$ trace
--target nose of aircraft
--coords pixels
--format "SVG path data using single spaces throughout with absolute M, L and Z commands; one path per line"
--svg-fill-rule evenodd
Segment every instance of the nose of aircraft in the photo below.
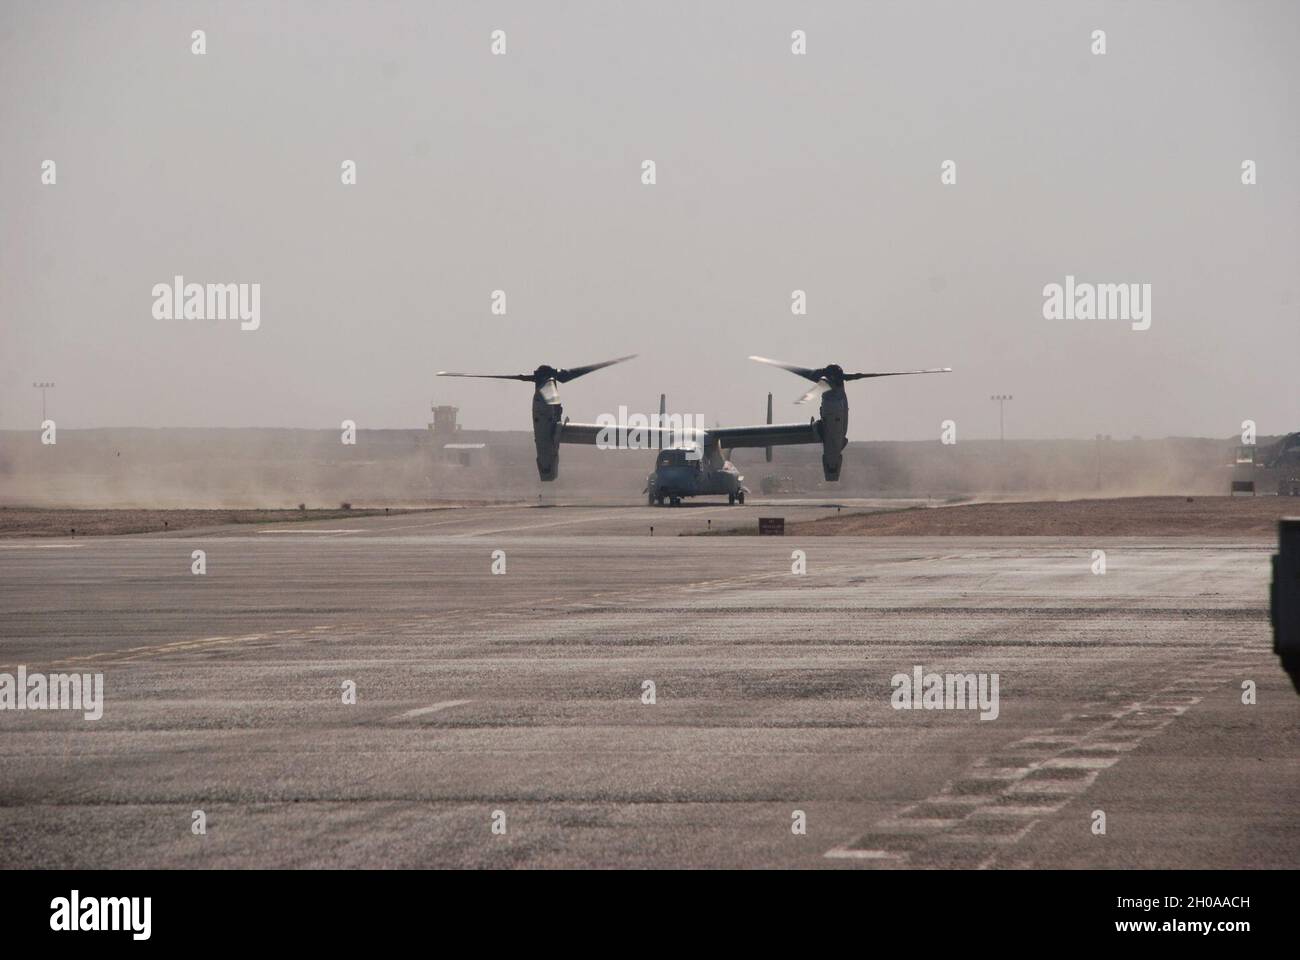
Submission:
M 659 467 L 657 471 L 657 485 L 661 488 L 683 488 L 689 486 L 693 479 L 694 468 L 674 465 Z

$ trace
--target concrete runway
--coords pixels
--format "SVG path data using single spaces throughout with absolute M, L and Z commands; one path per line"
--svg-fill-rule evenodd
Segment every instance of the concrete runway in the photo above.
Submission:
M 56 711 L 0 711 L 0 862 L 9 867 L 525 867 L 1294 867 L 1300 864 L 1300 703 L 1271 653 L 1267 615 L 1268 545 L 1197 539 L 915 538 L 678 537 L 670 534 L 767 514 L 803 519 L 826 514 L 822 503 L 659 509 L 622 505 L 489 508 L 164 535 L 0 542 L 0 670 L 103 672 L 107 699 L 102 720 Z M 984 722 L 971 710 L 893 710 L 890 678 L 919 664 L 927 671 L 999 674 L 999 717 Z M 207 551 L 207 575 L 189 573 L 193 549 Z M 1107 551 L 1107 573 L 1092 574 L 1092 550 Z M 807 552 L 807 574 L 791 574 L 794 549 Z M 506 551 L 506 575 L 490 573 L 493 550 Z M 191 833 L 191 812 L 206 812 L 207 835 Z M 1256 682 L 1258 704 L 1242 704 L 1242 681 Z M 805 812 L 807 834 L 791 833 L 793 811 Z M 357 704 L 342 703 L 343 682 L 356 682 Z M 656 683 L 656 704 L 641 703 L 644 680 Z M 1094 811 L 1105 811 L 1106 835 L 1093 835 Z M 505 835 L 491 832 L 496 810 L 505 813 Z

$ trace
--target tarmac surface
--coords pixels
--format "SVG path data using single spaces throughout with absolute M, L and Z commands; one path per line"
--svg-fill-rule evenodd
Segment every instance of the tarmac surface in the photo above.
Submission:
M 0 544 L 0 671 L 102 672 L 106 705 L 99 721 L 71 711 L 0 710 L 0 862 L 9 867 L 985 867 L 1296 867 L 1300 861 L 1300 703 L 1272 653 L 1267 607 L 1270 544 L 1219 538 L 899 537 L 675 537 L 766 514 L 809 520 L 835 507 L 788 500 L 777 505 L 474 507 L 420 514 L 117 537 L 8 540 Z M 970 709 L 893 709 L 893 676 L 922 672 L 999 675 L 997 719 Z M 206 574 L 191 574 L 192 551 L 206 551 Z M 806 574 L 792 573 L 794 550 L 806 553 Z M 493 575 L 493 551 L 505 551 L 505 574 Z M 1254 682 L 1256 703 L 1243 703 L 1243 682 Z M 200 809 L 207 833 L 191 830 Z

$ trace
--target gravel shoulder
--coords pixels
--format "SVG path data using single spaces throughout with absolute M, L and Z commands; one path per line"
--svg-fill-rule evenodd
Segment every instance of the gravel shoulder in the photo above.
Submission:
M 469 505 L 458 502 L 448 502 L 434 507 L 406 508 L 296 509 L 63 509 L 8 507 L 0 508 L 0 538 L 92 536 L 166 532 L 232 525 L 316 521 L 427 512 L 448 507 Z

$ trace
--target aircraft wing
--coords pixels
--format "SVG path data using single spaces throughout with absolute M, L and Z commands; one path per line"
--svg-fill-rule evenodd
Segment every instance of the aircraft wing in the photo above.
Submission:
M 561 443 L 596 445 L 599 432 L 604 428 L 595 424 L 565 422 L 561 424 L 559 439 Z
M 815 422 L 709 428 L 704 431 L 705 446 L 716 440 L 721 449 L 745 448 L 762 448 L 774 446 L 821 443 L 822 439 Z M 560 443 L 595 445 L 602 431 L 610 429 L 609 439 L 617 440 L 617 429 L 594 424 L 567 422 L 561 425 Z M 683 444 L 699 434 L 699 430 L 675 431 L 664 428 L 647 427 L 642 431 L 647 448 L 658 447 L 661 437 L 665 445 L 672 443 Z
M 566 422 L 561 425 L 559 439 L 561 443 L 596 445 L 602 431 L 608 431 L 607 436 L 612 442 L 620 440 L 618 427 L 608 427 L 597 424 Z M 695 435 L 700 434 L 698 430 L 681 430 L 675 432 L 666 428 L 647 427 L 637 431 L 629 429 L 628 433 L 640 432 L 647 444 L 646 449 L 656 448 L 661 437 L 665 444 L 672 442 L 686 443 Z
M 753 447 L 758 448 L 773 446 L 822 443 L 822 438 L 814 422 L 711 428 L 706 431 L 708 438 L 717 440 L 721 449 Z

